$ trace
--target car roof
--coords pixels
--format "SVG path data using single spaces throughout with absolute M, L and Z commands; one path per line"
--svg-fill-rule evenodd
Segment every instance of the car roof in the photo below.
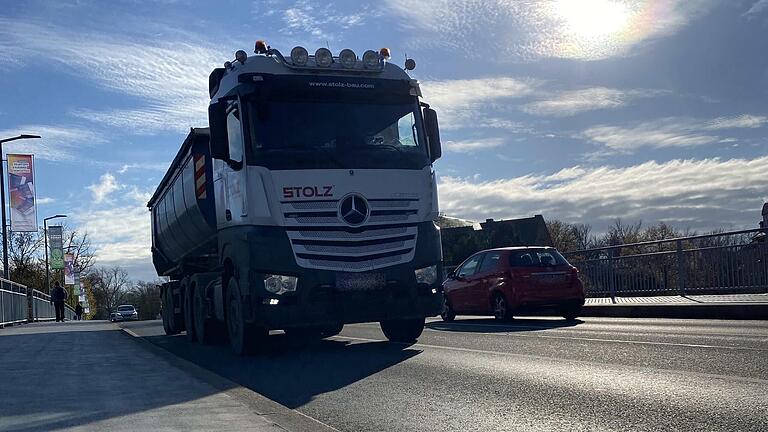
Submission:
M 494 248 L 481 251 L 481 252 L 496 251 L 508 251 L 517 250 L 540 249 L 555 249 L 554 247 L 550 246 L 509 246 L 511 247 L 506 247 Z

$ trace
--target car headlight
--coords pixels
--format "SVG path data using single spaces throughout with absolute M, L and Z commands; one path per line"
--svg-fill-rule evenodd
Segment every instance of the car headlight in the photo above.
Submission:
M 288 292 L 292 292 L 296 291 L 298 278 L 294 276 L 264 274 L 264 285 L 266 290 L 271 293 L 280 295 Z
M 417 283 L 423 283 L 429 285 L 434 284 L 437 280 L 437 265 L 430 266 L 414 270 L 415 275 Z

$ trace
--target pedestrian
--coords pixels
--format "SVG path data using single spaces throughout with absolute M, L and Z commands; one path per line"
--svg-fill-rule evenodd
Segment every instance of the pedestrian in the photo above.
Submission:
M 82 320 L 83 308 L 80 302 L 79 301 L 75 308 L 76 318 L 78 320 Z
M 65 308 L 64 303 L 68 296 L 67 291 L 62 287 L 58 281 L 55 281 L 53 289 L 51 293 L 51 301 L 55 307 L 56 322 L 64 322 L 64 312 Z

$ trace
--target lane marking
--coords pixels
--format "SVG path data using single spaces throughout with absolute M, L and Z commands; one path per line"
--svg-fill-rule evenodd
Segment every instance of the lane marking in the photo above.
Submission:
M 598 342 L 619 343 L 639 345 L 649 345 L 672 346 L 688 348 L 704 348 L 761 352 L 768 351 L 768 349 L 737 346 L 731 346 L 696 344 L 689 344 L 673 342 L 638 341 L 626 339 L 614 339 L 596 338 L 573 336 L 559 336 L 538 334 L 534 335 L 517 333 L 508 331 L 502 331 L 498 332 L 472 332 L 472 334 L 480 334 L 490 336 L 497 336 L 502 335 L 514 337 L 554 339 L 577 340 L 592 342 Z M 497 326 L 482 324 L 471 324 L 459 324 L 466 326 L 495 327 Z M 512 328 L 519 329 L 523 329 L 527 328 L 534 329 L 550 329 L 550 327 L 525 327 L 521 326 Z M 446 333 L 446 330 L 439 330 L 426 327 L 423 330 L 433 332 Z M 360 327 L 371 327 L 374 325 L 366 323 Z
M 615 368 L 624 368 L 645 373 L 649 371 L 662 372 L 666 372 L 672 375 L 685 375 L 697 377 L 714 378 L 718 378 L 727 381 L 735 381 L 747 383 L 765 384 L 768 383 L 768 379 L 755 378 L 698 372 L 660 368 L 654 368 L 631 365 L 624 365 L 613 363 L 600 363 L 583 360 L 552 357 L 547 357 L 535 355 L 468 348 L 455 347 L 418 343 L 388 342 L 391 344 L 401 345 L 406 347 L 427 348 L 443 349 L 444 350 L 513 357 L 519 357 L 556 362 L 568 362 L 589 365 L 593 367 L 609 366 Z M 337 335 L 327 339 L 337 339 L 366 342 L 387 342 L 387 339 L 378 339 Z

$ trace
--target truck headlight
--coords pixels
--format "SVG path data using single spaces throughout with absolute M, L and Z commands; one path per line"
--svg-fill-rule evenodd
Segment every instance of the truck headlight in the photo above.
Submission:
M 294 276 L 264 274 L 264 286 L 267 291 L 274 294 L 283 294 L 283 293 L 296 291 L 298 278 Z
M 423 283 L 429 285 L 434 284 L 437 280 L 437 265 L 430 266 L 414 270 L 415 275 L 417 283 Z

